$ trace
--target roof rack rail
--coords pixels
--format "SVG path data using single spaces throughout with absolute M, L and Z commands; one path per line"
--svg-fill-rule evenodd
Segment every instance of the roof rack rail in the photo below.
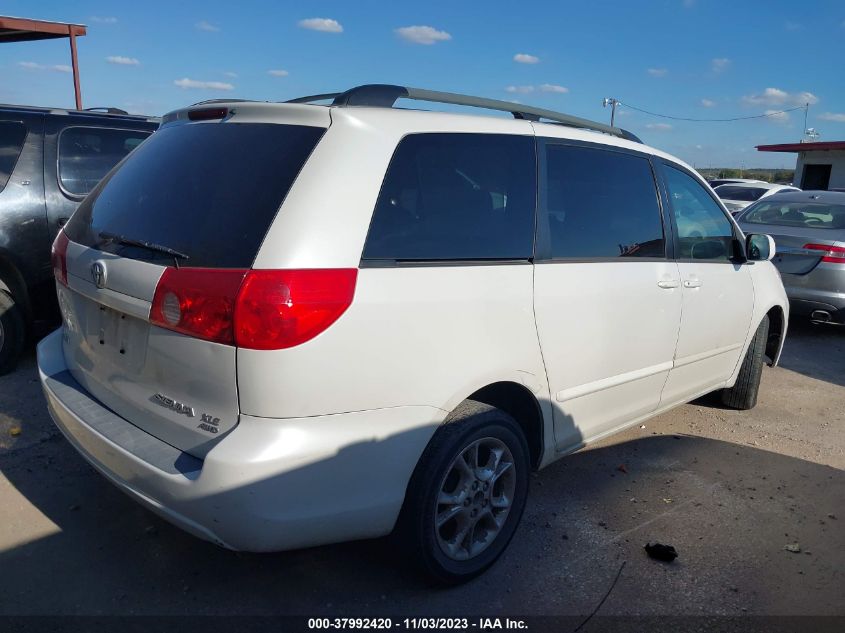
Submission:
M 89 112 L 104 112 L 108 114 L 113 114 L 128 115 L 129 113 L 125 110 L 119 108 L 111 107 L 90 107 L 83 110 Z
M 495 99 L 386 84 L 368 84 L 355 87 L 340 93 L 327 93 L 297 98 L 285 103 L 307 103 L 332 99 L 332 106 L 355 106 L 392 107 L 399 98 L 439 103 L 469 106 L 511 113 L 517 119 L 536 121 L 544 120 L 571 127 L 601 132 L 639 143 L 643 142 L 629 131 L 597 122 L 550 110 Z

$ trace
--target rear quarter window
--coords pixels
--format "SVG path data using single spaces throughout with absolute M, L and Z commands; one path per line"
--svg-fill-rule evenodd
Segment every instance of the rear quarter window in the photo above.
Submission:
M 534 139 L 528 136 L 452 133 L 409 134 L 399 143 L 389 166 L 376 204 L 363 253 L 363 261 L 521 260 L 530 258 L 533 253 L 536 165 Z
M 25 126 L 20 122 L 16 122 L 0 121 L 0 191 L 3 191 L 14 169 L 22 150 L 26 137 L 27 131 Z

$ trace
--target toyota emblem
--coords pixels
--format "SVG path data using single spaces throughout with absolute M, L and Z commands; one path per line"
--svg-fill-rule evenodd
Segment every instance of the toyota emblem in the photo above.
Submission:
M 107 278 L 105 265 L 101 262 L 98 261 L 93 263 L 91 267 L 91 274 L 93 281 L 97 288 L 105 288 Z

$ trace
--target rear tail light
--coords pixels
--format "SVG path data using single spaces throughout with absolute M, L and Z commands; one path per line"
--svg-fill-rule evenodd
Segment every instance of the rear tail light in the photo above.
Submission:
M 53 243 L 51 253 L 51 258 L 54 276 L 59 283 L 66 286 L 68 285 L 67 276 L 67 251 L 69 240 L 64 231 L 60 230 Z
M 825 253 L 820 261 L 830 263 L 845 264 L 845 247 L 825 245 L 821 244 L 809 243 L 804 245 L 803 249 L 823 251 Z
M 150 320 L 158 326 L 207 340 L 246 348 L 266 350 L 289 348 L 308 341 L 323 332 L 339 318 L 352 302 L 358 269 L 262 270 L 244 270 L 168 268 L 157 286 L 151 310 Z

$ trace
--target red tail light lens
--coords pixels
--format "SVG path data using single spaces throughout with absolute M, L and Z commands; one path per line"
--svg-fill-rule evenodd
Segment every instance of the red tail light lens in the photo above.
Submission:
M 247 270 L 231 269 L 167 268 L 158 283 L 152 304 L 150 316 L 151 322 L 161 327 L 207 340 L 225 344 L 234 344 L 233 319 L 237 294 Z
M 249 272 L 241 288 L 235 314 L 235 332 L 236 344 L 240 347 L 265 350 L 289 348 L 308 341 L 323 332 L 339 318 L 352 303 L 357 277 L 357 269 L 312 269 L 308 270 L 254 270 Z
M 53 243 L 51 251 L 51 258 L 54 276 L 59 283 L 66 286 L 68 285 L 67 276 L 67 251 L 69 240 L 64 231 L 60 230 Z
M 323 332 L 341 316 L 353 301 L 358 269 L 270 270 L 238 270 L 183 268 L 168 268 L 158 283 L 151 308 L 150 321 L 158 326 L 207 340 L 246 348 L 266 350 L 289 348 L 308 341 Z
M 845 264 L 845 247 L 825 245 L 812 243 L 804 244 L 804 249 L 813 250 L 824 251 L 825 253 L 820 261 L 830 263 Z

